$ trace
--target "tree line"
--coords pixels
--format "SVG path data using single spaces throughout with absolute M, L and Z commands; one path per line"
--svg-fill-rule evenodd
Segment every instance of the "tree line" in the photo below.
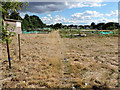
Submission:
M 26 13 L 24 18 L 23 18 L 20 16 L 18 12 L 15 12 L 11 13 L 11 14 L 8 18 L 17 20 L 21 20 L 23 22 L 21 24 L 22 30 L 26 30 L 29 29 L 29 28 L 34 30 L 34 29 L 38 28 L 42 28 L 46 27 L 46 23 L 45 25 L 40 18 L 38 16 L 34 15 L 30 16 L 27 14 Z
M 68 29 L 72 28 L 77 29 L 91 29 L 106 30 L 110 30 L 119 29 L 119 23 L 114 22 L 102 23 L 94 24 L 96 23 L 92 22 L 91 25 L 72 25 L 74 24 L 70 25 L 62 25 L 62 23 L 58 23 L 49 25 L 47 25 L 44 23 L 42 21 L 38 16 L 35 15 L 29 16 L 27 13 L 23 19 L 22 19 L 18 12 L 12 12 L 14 13 L 10 13 L 12 14 L 7 17 L 11 19 L 22 20 L 22 30 L 26 30 L 30 28 L 30 29 L 43 28 L 48 27 L 46 28 L 58 29 L 65 28 L 63 29 Z
M 119 23 L 114 22 L 102 23 L 94 24 L 96 23 L 92 22 L 91 25 L 72 25 L 74 24 L 70 25 L 62 25 L 62 23 L 57 23 L 53 25 L 54 24 L 48 25 L 47 26 L 47 27 L 55 29 L 60 29 L 61 28 L 68 29 L 72 28 L 77 29 L 92 29 L 105 30 L 110 30 L 119 29 L 120 27 Z

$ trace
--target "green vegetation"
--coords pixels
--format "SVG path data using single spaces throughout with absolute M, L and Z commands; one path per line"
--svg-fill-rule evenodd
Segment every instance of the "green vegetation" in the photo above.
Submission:
M 61 29 L 63 27 L 62 23 L 56 23 L 55 25 L 51 24 L 53 25 L 47 25 L 47 27 L 57 30 L 55 29 Z
M 16 11 L 12 12 L 10 16 L 7 18 L 18 20 L 22 20 L 21 15 L 20 17 L 19 12 L 14 12 Z
M 62 23 L 56 23 L 55 25 L 51 24 L 53 25 L 47 25 L 47 27 L 55 29 L 62 29 L 60 28 L 69 29 L 86 29 L 90 30 L 91 29 L 104 30 L 112 30 L 119 29 L 119 23 L 114 22 L 102 23 L 94 24 L 96 23 L 92 22 L 91 25 L 72 25 L 74 24 L 70 25 L 62 25 Z
M 14 18 L 12 17 L 16 18 L 19 17 L 17 18 L 21 19 L 19 15 L 17 16 L 15 15 L 17 15 L 19 10 L 20 10 L 24 7 L 27 6 L 27 3 L 17 2 L 1 2 L 2 8 L 2 17 L 0 17 L 2 24 L 2 41 L 0 41 L 1 42 L 5 42 L 3 41 L 8 40 L 9 44 L 11 41 L 10 37 L 13 35 L 15 35 L 15 33 L 13 33 L 14 29 L 14 27 L 13 27 L 8 24 L 7 23 L 4 27 L 3 25 L 3 21 L 6 17 L 9 18 L 9 17 Z
M 21 20 L 22 22 L 22 30 L 28 30 L 30 28 L 34 30 L 38 28 L 44 28 L 46 26 L 41 20 L 38 16 L 35 15 L 29 16 L 27 13 L 23 19 L 21 17 L 19 14 L 19 12 L 15 12 L 15 11 L 11 13 L 9 17 L 8 15 L 8 18 L 17 20 Z
M 29 5 L 27 5 L 27 2 L 23 3 L 23 2 L 18 2 L 17 0 L 10 0 L 9 2 L 6 2 L 3 0 L 3 2 L 0 3 L 2 4 L 2 18 L 6 18 L 6 17 L 9 18 L 11 13 L 12 14 L 13 12 L 16 12 L 17 13 L 19 12 L 19 10 L 22 10 L 22 8 Z M 14 1 L 14 2 L 11 2 Z M 16 1 L 16 2 L 15 2 Z
M 27 13 L 23 19 L 22 18 L 20 15 L 19 10 L 21 10 L 21 9 L 26 7 L 24 6 L 28 6 L 27 3 L 17 2 L 2 2 L 2 17 L 3 19 L 7 18 L 11 19 L 20 20 L 22 21 L 22 31 L 23 29 L 27 30 L 29 28 L 35 29 L 38 28 L 42 28 L 46 26 L 41 20 L 40 18 L 39 20 L 39 17 L 35 15 L 31 16 L 30 17 Z
M 34 15 L 33 16 L 29 16 L 27 13 L 24 18 L 23 20 L 22 18 L 22 30 L 25 29 L 26 30 L 30 28 L 34 30 L 38 28 L 44 28 L 46 26 L 41 20 L 38 16 Z
M 108 34 L 103 34 L 101 33 L 102 31 L 107 32 L 105 33 L 112 31 L 110 30 L 105 31 L 107 30 L 99 30 L 91 29 L 93 30 L 79 29 L 60 29 L 59 34 L 60 32 L 61 37 L 65 37 L 70 38 L 80 37 L 82 33 L 83 34 L 86 34 L 86 36 L 97 36 L 102 37 L 106 36 L 107 37 L 114 36 L 118 36 L 118 30 L 113 30 L 112 33 Z
M 0 41 L 1 42 L 3 43 L 4 42 L 7 40 L 8 40 L 8 43 L 11 43 L 12 39 L 9 38 L 12 36 L 17 34 L 15 32 L 11 32 L 15 30 L 13 29 L 16 27 L 12 27 L 8 24 L 5 25 L 7 26 L 2 27 L 2 41 Z

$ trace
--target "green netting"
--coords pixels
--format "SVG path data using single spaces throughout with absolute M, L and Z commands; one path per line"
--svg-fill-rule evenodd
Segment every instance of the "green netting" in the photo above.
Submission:
M 48 31 L 32 31 L 26 32 L 28 31 L 22 31 L 22 34 L 26 34 L 37 33 L 48 33 Z

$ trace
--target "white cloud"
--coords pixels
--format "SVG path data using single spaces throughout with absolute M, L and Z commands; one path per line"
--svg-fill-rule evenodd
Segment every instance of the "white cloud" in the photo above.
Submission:
M 112 12 L 108 14 L 104 14 L 109 17 L 114 16 L 118 16 L 118 10 L 115 10 L 115 13 L 114 11 L 110 11 Z
M 72 15 L 71 14 L 72 18 L 78 18 L 76 19 L 80 18 L 83 19 L 81 18 L 85 19 L 87 17 L 89 19 L 92 17 L 102 17 L 104 15 L 96 11 L 90 11 L 88 10 L 82 13 L 76 13 Z
M 90 24 L 92 21 L 92 17 L 99 17 L 103 15 L 103 14 L 98 13 L 100 12 L 92 11 L 86 11 L 82 13 L 76 13 L 72 15 L 71 16 L 69 19 L 66 19 L 66 18 L 59 15 L 55 15 L 54 18 L 53 16 L 51 20 L 50 16 L 52 15 L 47 15 L 47 16 L 42 18 L 42 20 L 44 23 L 51 24 L 61 23 L 64 24 Z
M 91 1 L 81 2 L 65 2 L 65 4 L 68 8 L 72 9 L 70 8 L 76 8 L 89 7 L 101 7 L 106 5 L 107 4 L 103 4 L 102 5 L 101 0 L 96 0 L 98 1 L 95 1 L 91 2 L 93 1 L 89 2 Z
M 113 18 L 109 19 L 104 17 L 102 17 L 98 19 L 94 19 L 94 22 L 97 23 L 101 23 L 114 22 L 118 22 L 118 18 Z M 90 21 L 93 22 L 93 20 Z
M 51 14 L 46 15 L 49 17 L 51 17 Z
M 42 18 L 42 21 L 47 24 L 52 24 L 61 23 L 66 25 L 73 24 L 78 24 L 76 25 L 80 24 L 78 25 L 83 24 L 91 24 L 91 22 L 99 23 L 104 22 L 104 23 L 111 22 L 118 22 L 117 18 L 112 18 L 108 19 L 106 16 L 106 14 L 103 14 L 99 12 L 95 11 L 91 11 L 87 10 L 87 11 L 80 13 L 76 13 L 72 14 L 70 18 L 66 19 L 65 17 L 58 15 L 56 15 L 53 17 L 51 15 L 47 15 L 47 16 Z M 117 10 L 115 12 L 111 12 L 111 14 L 114 14 L 112 15 L 116 14 Z M 51 16 L 52 18 L 50 18 Z
M 52 18 L 51 14 L 46 15 L 51 19 L 52 19 Z
M 107 5 L 105 4 L 97 3 L 93 3 L 93 5 L 92 3 L 90 7 L 101 7 Z
M 42 21 L 45 23 L 50 23 L 51 21 L 52 20 L 48 17 L 42 17 Z
M 63 23 L 66 19 L 63 17 L 59 15 L 55 15 L 53 18 L 51 15 L 47 15 L 47 17 L 45 16 L 46 17 L 42 17 L 42 21 L 45 23 L 50 24 Z
M 74 4 L 70 4 L 67 6 L 71 9 L 72 8 L 79 8 L 84 7 L 88 7 L 88 5 L 86 4 L 80 3 L 76 3 Z
M 65 21 L 65 18 L 59 15 L 57 15 L 55 16 L 53 21 L 55 22 L 53 23 L 61 23 Z

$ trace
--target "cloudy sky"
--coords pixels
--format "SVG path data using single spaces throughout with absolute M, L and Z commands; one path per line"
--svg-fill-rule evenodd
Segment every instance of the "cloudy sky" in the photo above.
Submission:
M 20 14 L 24 19 L 25 14 L 34 15 L 35 15 L 39 16 L 42 21 L 47 24 L 51 24 L 60 23 L 68 25 L 71 24 L 82 25 L 91 24 L 91 22 L 95 22 L 96 24 L 102 22 L 106 23 L 107 22 L 118 22 L 118 1 L 114 2 L 106 0 L 107 1 L 99 0 L 92 0 L 94 1 L 87 0 L 81 1 L 83 0 L 79 0 L 79 2 L 75 0 L 70 1 L 66 0 L 62 0 L 61 2 L 55 2 L 55 0 L 49 1 L 48 3 L 48 0 L 46 2 L 42 2 L 42 0 L 35 2 L 33 2 L 32 0 L 27 4 L 29 5 L 27 10 L 22 10 Z

